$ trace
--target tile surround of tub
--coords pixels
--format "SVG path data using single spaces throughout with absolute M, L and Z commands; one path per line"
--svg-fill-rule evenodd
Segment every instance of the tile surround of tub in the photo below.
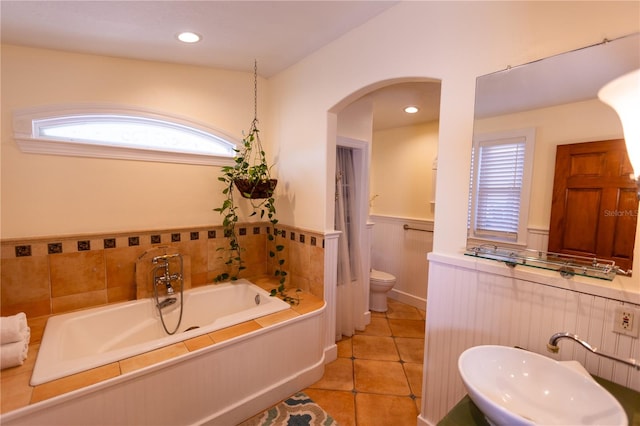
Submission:
M 28 358 L 23 365 L 3 370 L 0 376 L 0 414 L 8 412 L 38 402 L 111 379 L 194 351 L 244 335 L 323 308 L 324 302 L 321 298 L 302 292 L 299 304 L 292 306 L 287 310 L 271 314 L 212 332 L 115 362 L 78 373 L 36 386 L 31 386 L 29 382 L 34 366 L 40 344 L 33 341 L 29 346 Z M 41 339 L 45 317 L 29 319 L 29 324 L 38 341 Z M 276 284 L 272 276 L 261 276 L 254 279 L 255 284 L 266 290 Z
M 5 316 L 24 311 L 31 318 L 113 303 L 136 299 L 136 259 L 148 250 L 160 246 L 169 245 L 177 247 L 189 259 L 191 286 L 198 286 L 213 282 L 214 278 L 225 270 L 224 260 L 220 258 L 219 248 L 227 246 L 221 226 L 199 228 L 143 231 L 126 233 L 64 236 L 2 240 L 1 245 L 1 283 L 0 314 Z M 288 275 L 287 286 L 302 289 L 322 299 L 324 283 L 324 238 L 322 234 L 298 228 L 277 226 L 277 243 L 285 247 L 281 253 Z M 268 223 L 239 224 L 242 231 L 242 246 L 247 249 L 243 253 L 247 268 L 241 275 L 249 279 L 275 271 L 276 262 L 269 255 L 267 234 L 273 231 Z

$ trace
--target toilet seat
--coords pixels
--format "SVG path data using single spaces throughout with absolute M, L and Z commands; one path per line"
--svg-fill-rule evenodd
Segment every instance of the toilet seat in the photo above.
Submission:
M 372 269 L 370 273 L 370 280 L 374 280 L 379 282 L 382 283 L 388 283 L 393 282 L 397 279 L 393 275 L 385 272 Z

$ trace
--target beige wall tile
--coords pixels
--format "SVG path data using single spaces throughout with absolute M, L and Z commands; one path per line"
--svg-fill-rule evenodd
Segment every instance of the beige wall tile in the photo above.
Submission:
M 49 256 L 51 279 L 51 293 L 53 298 L 87 292 L 106 289 L 105 272 L 105 262 L 103 250 L 92 251 L 53 255 Z
M 214 344 L 213 339 L 209 335 L 205 334 L 191 339 L 186 340 L 183 342 L 189 351 L 194 351 Z
M 55 297 L 52 300 L 52 313 L 57 314 L 71 311 L 81 309 L 103 305 L 107 303 L 107 292 L 106 288 L 101 290 L 91 291 L 68 295 L 67 296 Z
M 157 363 L 163 361 L 188 353 L 189 351 L 182 341 L 175 344 L 136 356 L 120 361 L 120 368 L 123 374 L 143 368 Z
M 296 241 L 290 241 L 289 246 L 289 253 L 290 269 L 292 274 L 295 275 L 306 276 L 309 270 L 310 266 L 310 245 L 300 243 Z
M 199 240 L 191 240 L 180 242 L 180 248 L 182 253 L 189 256 L 191 260 L 191 274 L 199 274 L 206 273 L 207 271 L 208 264 L 206 232 L 199 232 Z M 190 233 L 186 233 L 186 238 L 190 238 Z
M 34 388 L 31 399 L 31 404 L 78 389 L 109 379 L 117 376 L 121 373 L 117 362 L 107 365 L 69 376 L 39 385 Z
M 291 309 L 286 310 L 275 313 L 258 318 L 255 321 L 263 327 L 265 327 L 297 317 L 300 314 Z
M 116 303 L 125 301 L 136 300 L 136 288 L 135 284 L 131 284 L 127 286 L 117 287 L 111 287 L 107 288 L 107 303 Z
M 49 316 L 31 317 L 27 317 L 28 322 L 30 329 L 31 338 L 30 340 L 31 344 L 36 343 L 41 341 L 45 326 Z
M 2 291 L 0 302 L 1 315 L 10 315 L 23 311 L 30 317 L 38 317 L 101 304 L 150 297 L 152 290 L 149 264 L 136 269 L 137 259 L 148 250 L 155 250 L 171 245 L 185 256 L 185 287 L 209 284 L 221 273 L 227 271 L 218 247 L 226 247 L 227 241 L 221 237 L 222 228 L 218 226 L 194 230 L 161 230 L 119 234 L 64 236 L 41 239 L 10 240 L 2 243 L 2 263 L 1 267 Z M 276 243 L 286 247 L 278 255 L 285 260 L 284 268 L 287 272 L 287 287 L 304 289 L 319 297 L 323 297 L 323 282 L 324 252 L 322 245 L 322 235 L 287 227 L 278 227 L 286 232 L 286 237 L 276 236 Z M 244 256 L 247 268 L 240 276 L 252 279 L 275 272 L 275 259 L 269 258 L 268 253 L 273 242 L 267 240 L 267 230 L 273 231 L 270 224 L 265 222 L 256 224 L 240 224 L 247 229 L 247 235 L 242 237 L 245 249 Z M 31 256 L 16 258 L 16 248 L 20 245 L 30 246 Z M 62 244 L 63 253 L 49 255 L 47 246 L 51 243 Z M 141 272 L 147 282 L 140 295 L 136 286 Z M 78 252 L 78 241 L 90 241 L 90 250 Z M 116 248 L 104 248 L 105 239 L 114 239 Z M 129 237 L 138 238 L 138 245 L 129 246 Z M 172 234 L 180 234 L 180 241 L 171 243 Z M 151 235 L 160 237 L 160 244 L 151 243 Z M 191 232 L 198 232 L 199 239 L 191 240 Z M 317 247 L 310 247 L 311 237 L 316 239 Z M 209 231 L 215 231 L 217 238 L 209 238 Z M 304 233 L 306 241 L 302 244 L 298 238 Z M 294 242 L 290 238 L 292 230 L 296 236 Z M 256 227 L 260 230 L 258 235 L 253 234 Z M 277 282 L 269 289 L 278 286 Z M 106 293 L 99 292 L 106 289 Z
M 27 257 L 2 259 L 0 268 L 1 278 L 1 294 L 0 305 L 2 309 L 2 315 L 11 315 L 18 312 L 23 311 L 29 316 L 50 315 L 50 296 L 49 267 L 48 258 L 39 256 L 35 257 Z
M 106 267 L 106 275 L 107 287 L 125 287 L 135 285 L 135 275 L 136 259 L 144 252 L 144 248 L 137 247 L 128 247 L 108 249 L 104 249 L 104 255 Z
M 31 374 L 30 370 L 22 373 L 14 375 L 5 375 L 3 371 L 0 381 L 0 413 L 5 413 L 28 405 L 31 399 L 33 388 L 29 386 L 29 382 Z
M 325 303 L 323 300 L 309 293 L 303 292 L 298 293 L 299 299 L 299 305 L 294 305 L 290 308 L 292 309 L 301 315 L 310 312 L 314 311 L 323 307 Z M 290 290 L 287 294 L 293 294 Z
M 216 331 L 208 334 L 216 343 L 218 343 L 242 335 L 246 334 L 250 332 L 258 330 L 263 327 L 255 321 L 252 320 Z
M 308 273 L 309 281 L 309 291 L 316 296 L 320 298 L 324 298 L 324 249 L 320 246 L 310 246 L 310 261 Z M 318 243 L 321 244 L 322 239 L 318 239 Z

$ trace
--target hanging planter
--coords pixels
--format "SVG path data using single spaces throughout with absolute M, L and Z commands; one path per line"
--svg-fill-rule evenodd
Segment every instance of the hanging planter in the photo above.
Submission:
M 244 198 L 255 199 L 263 199 L 270 198 L 274 193 L 277 183 L 277 179 L 270 179 L 266 181 L 257 181 L 253 182 L 248 179 L 238 178 L 234 180 L 235 186 Z
M 234 186 L 242 197 L 250 200 L 252 211 L 249 216 L 258 216 L 261 220 L 268 219 L 273 227 L 273 232 L 268 233 L 268 239 L 273 246 L 268 255 L 276 261 L 275 274 L 279 279 L 278 293 L 283 291 L 287 273 L 282 268 L 284 261 L 279 254 L 284 250 L 284 246 L 276 244 L 277 223 L 274 193 L 278 181 L 270 177 L 270 167 L 266 160 L 266 154 L 262 147 L 259 134 L 257 114 L 257 61 L 254 68 L 254 117 L 248 133 L 242 140 L 242 146 L 236 152 L 235 165 L 222 167 L 222 175 L 218 179 L 226 184 L 222 192 L 226 196 L 221 207 L 214 209 L 223 216 L 224 235 L 229 241 L 228 248 L 221 248 L 225 253 L 223 257 L 229 271 L 218 275 L 216 281 L 236 280 L 245 267 L 242 255 L 243 249 L 240 245 L 240 241 L 236 232 L 236 225 L 239 221 L 239 207 L 234 198 Z

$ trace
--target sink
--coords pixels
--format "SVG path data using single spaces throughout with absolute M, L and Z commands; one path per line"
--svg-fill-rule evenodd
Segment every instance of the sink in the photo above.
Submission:
M 577 368 L 536 353 L 511 347 L 487 345 L 472 347 L 461 354 L 458 361 L 459 371 L 470 398 L 486 417 L 492 425 L 614 425 L 627 426 L 628 420 L 625 411 L 617 400 L 601 386 L 582 368 Z

